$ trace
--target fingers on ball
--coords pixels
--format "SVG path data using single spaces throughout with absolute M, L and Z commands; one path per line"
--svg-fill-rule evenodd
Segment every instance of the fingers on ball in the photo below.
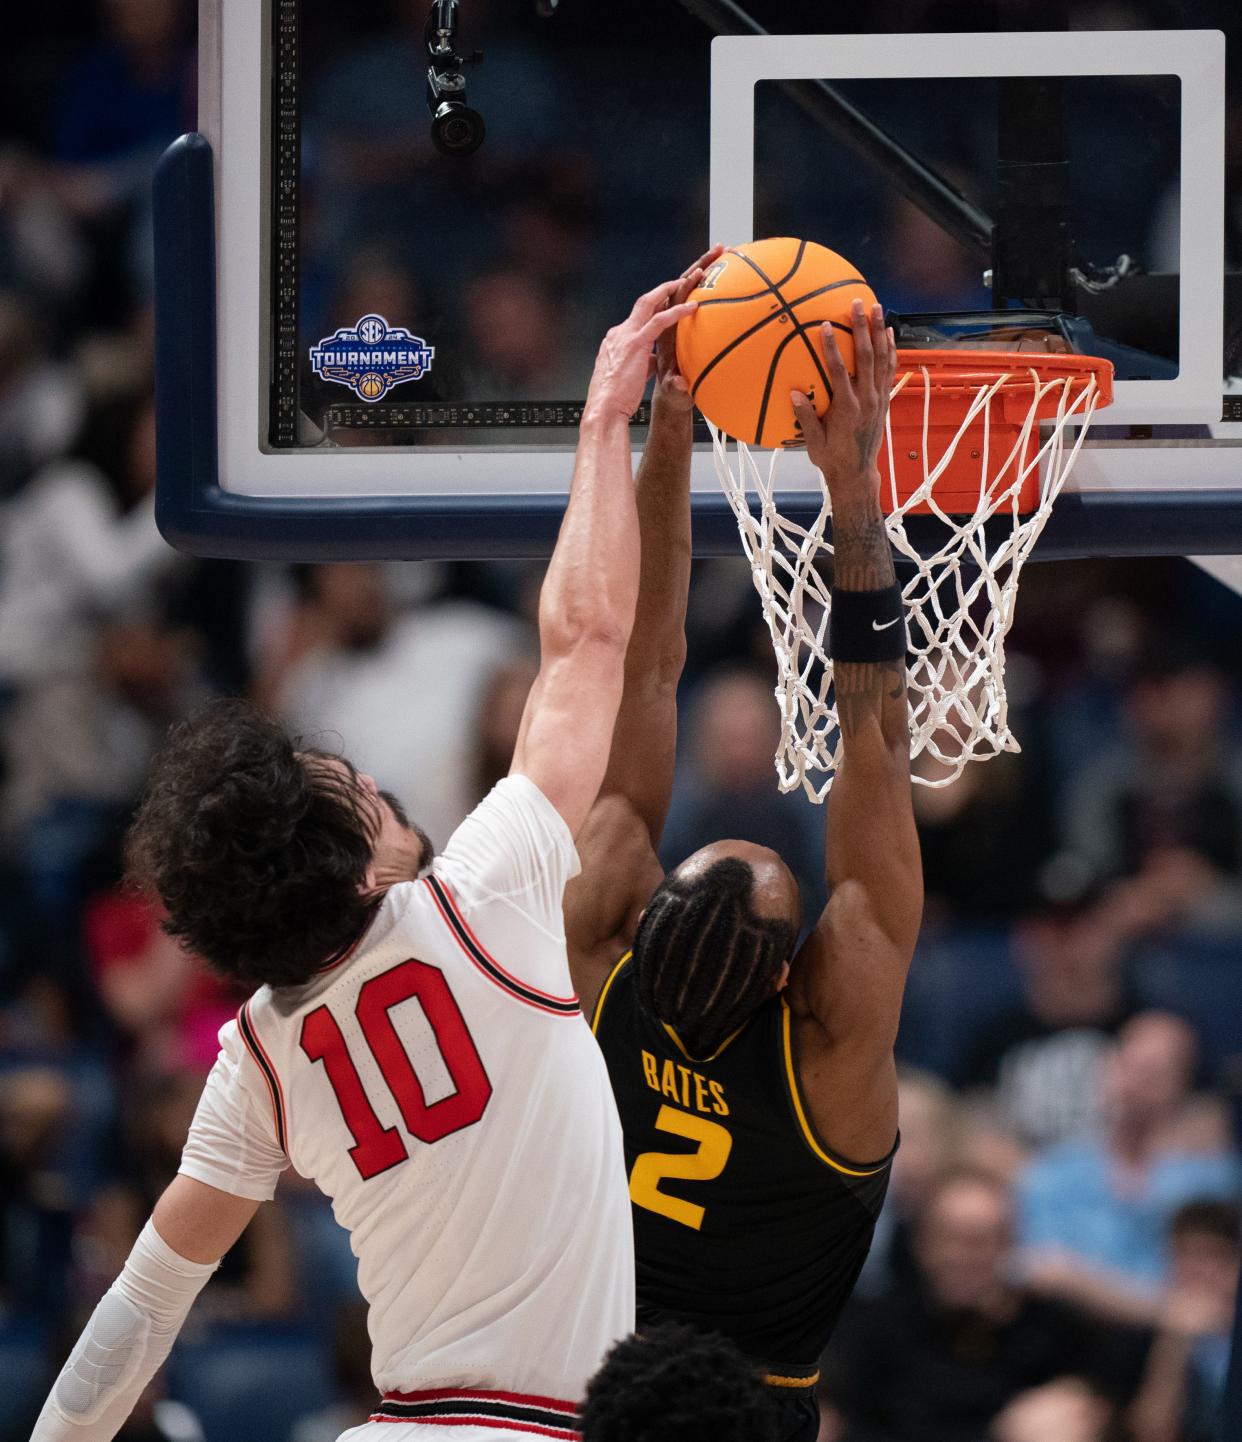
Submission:
M 658 312 L 645 325 L 640 333 L 645 339 L 654 340 L 673 328 L 680 320 L 697 310 L 697 302 L 687 301 L 682 303 L 672 305 Z
M 845 372 L 845 364 L 838 345 L 834 327 L 831 322 L 825 322 L 822 327 L 823 346 L 826 364 L 830 372 L 835 376 Z
M 633 309 L 633 317 L 641 322 L 645 322 L 658 310 L 664 306 L 682 284 L 684 277 L 677 277 L 676 279 L 665 282 L 639 297 Z

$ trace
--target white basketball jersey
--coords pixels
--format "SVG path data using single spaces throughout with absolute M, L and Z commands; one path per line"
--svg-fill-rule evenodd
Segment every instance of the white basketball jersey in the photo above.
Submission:
M 565 822 L 529 778 L 511 775 L 466 819 L 424 879 L 391 888 L 357 947 L 304 988 L 259 991 L 221 1033 L 222 1052 L 206 1086 L 183 1156 L 181 1172 L 225 1191 L 255 1199 L 271 1198 L 280 1172 L 290 1164 L 327 1194 L 359 1260 L 359 1285 L 369 1304 L 374 1379 L 384 1394 L 471 1387 L 576 1401 L 610 1344 L 633 1328 L 634 1294 L 632 1236 L 620 1126 L 604 1062 L 571 991 L 562 920 L 562 890 L 579 863 Z

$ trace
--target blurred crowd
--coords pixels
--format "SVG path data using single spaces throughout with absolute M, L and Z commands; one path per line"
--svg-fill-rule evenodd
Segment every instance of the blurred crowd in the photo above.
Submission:
M 302 734 L 340 747 L 396 794 L 438 845 L 507 767 L 533 667 L 538 564 L 255 567 L 176 556 L 155 533 L 149 182 L 154 158 L 194 117 L 193 14 L 180 0 L 50 0 L 7 17 L 0 66 L 0 1439 L 22 1439 L 68 1340 L 118 1269 L 177 1158 L 221 1026 L 240 1001 L 162 934 L 158 908 L 124 886 L 123 832 L 153 750 L 169 723 L 217 693 L 247 694 Z M 929 899 L 901 1037 L 903 1141 L 872 1257 L 822 1371 L 823 1442 L 1223 1442 L 1219 1410 L 1238 1272 L 1242 1039 L 1242 602 L 1185 562 L 1032 564 L 1022 586 L 1008 672 L 1013 727 L 1023 746 L 942 789 L 915 788 Z M 206 1291 L 166 1375 L 122 1435 L 131 1442 L 328 1442 L 365 1415 L 372 1396 L 352 1256 L 324 1201 L 291 1176 Z M 491 270 L 464 247 L 443 260 L 446 276 L 473 274 L 465 295 L 472 386 L 513 395 L 576 391 L 596 315 L 548 299 L 566 276 L 658 264 L 632 247 L 652 219 L 610 211 L 609 186 L 561 152 L 536 83 L 511 98 L 554 163 L 481 172 L 505 263 Z M 780 848 L 803 883 L 808 914 L 823 902 L 824 814 L 799 795 L 778 795 L 772 763 L 779 727 L 771 650 L 744 563 L 709 561 L 693 575 L 678 781 L 663 848 L 670 865 L 704 842 L 731 834 Z M 378 249 L 359 249 L 351 228 L 401 161 L 427 167 L 425 116 L 407 134 L 384 109 L 409 69 L 422 7 L 395 0 L 385 10 L 405 49 L 321 6 L 315 112 L 325 129 L 308 163 L 349 199 L 313 215 L 307 260 L 307 325 L 416 314 L 443 275 L 393 258 L 409 218 L 387 209 Z M 908 213 L 892 217 L 910 291 L 952 291 L 962 258 Z M 640 106 L 649 127 L 617 163 L 646 167 L 655 198 L 683 190 L 681 138 Z M 889 28 L 996 23 L 998 4 L 888 4 Z M 1242 237 L 1242 146 L 1231 147 L 1231 236 Z M 1167 22 L 1181 6 L 1118 4 L 1121 23 Z M 370 97 L 360 132 L 332 120 L 333 106 Z M 525 27 L 525 74 L 559 84 Z M 693 206 L 669 250 L 696 250 Z M 507 4 L 477 6 L 502 27 Z

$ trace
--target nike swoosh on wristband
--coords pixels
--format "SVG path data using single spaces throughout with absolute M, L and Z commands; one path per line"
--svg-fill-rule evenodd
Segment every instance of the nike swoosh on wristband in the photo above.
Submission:
M 882 624 L 873 620 L 871 623 L 874 631 L 878 632 L 889 629 L 897 624 L 901 620 L 900 616 Z

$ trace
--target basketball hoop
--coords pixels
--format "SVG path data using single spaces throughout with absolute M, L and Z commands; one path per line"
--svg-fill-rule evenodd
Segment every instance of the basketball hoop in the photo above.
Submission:
M 1004 641 L 1013 619 L 1019 575 L 1074 464 L 1095 411 L 1112 400 L 1112 365 L 1095 357 L 1039 351 L 901 349 L 880 459 L 881 495 L 908 616 L 911 759 L 927 752 L 938 764 L 939 776 L 914 778 L 929 786 L 947 786 L 969 762 L 1020 749 L 1007 723 Z M 779 450 L 761 463 L 744 443 L 732 443 L 712 426 L 717 474 L 734 511 L 776 653 L 782 734 L 776 760 L 780 789 L 788 793 L 801 785 L 816 803 L 826 797 L 842 755 L 827 645 L 831 583 L 819 567 L 830 554 L 831 500 L 821 478 L 821 512 L 808 528 L 786 519 L 779 512 L 774 484 Z M 918 550 L 907 533 L 906 517 L 930 515 L 937 540 Z

